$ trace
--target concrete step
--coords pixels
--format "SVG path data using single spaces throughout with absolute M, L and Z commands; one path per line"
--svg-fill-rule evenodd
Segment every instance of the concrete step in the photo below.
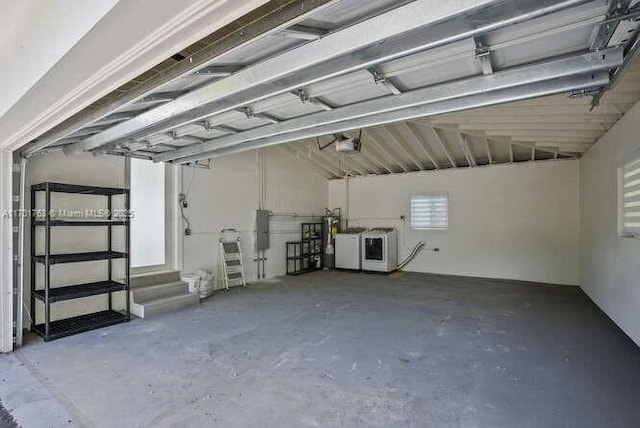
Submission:
M 131 292 L 133 302 L 138 303 L 143 303 L 147 301 L 159 299 L 174 296 L 186 294 L 190 291 L 187 282 L 178 281 L 176 282 L 172 282 L 161 284 L 133 288 Z
M 135 275 L 130 278 L 130 284 L 132 289 L 142 287 L 162 284 L 178 282 L 180 281 L 180 275 L 179 271 L 172 270 L 163 272 Z
M 165 313 L 174 312 L 183 309 L 196 306 L 199 304 L 199 295 L 190 293 L 150 300 L 142 303 L 136 303 L 132 302 L 131 306 L 131 310 L 133 314 L 141 318 L 145 318 Z

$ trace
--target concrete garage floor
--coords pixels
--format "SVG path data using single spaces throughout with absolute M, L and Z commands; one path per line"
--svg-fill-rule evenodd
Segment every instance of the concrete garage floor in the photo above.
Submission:
M 46 425 L 49 409 L 53 426 L 89 425 L 98 427 L 183 426 L 351 427 L 355 426 L 468 427 L 632 427 L 640 420 L 640 349 L 603 315 L 578 288 L 519 282 L 416 274 L 392 276 L 333 272 L 320 272 L 266 284 L 249 286 L 244 294 L 234 291 L 214 296 L 196 309 L 113 327 L 47 343 L 34 342 L 13 355 L 0 358 L 1 377 L 24 377 L 20 381 L 0 382 L 0 400 L 26 426 Z M 29 402 L 31 394 L 42 394 Z

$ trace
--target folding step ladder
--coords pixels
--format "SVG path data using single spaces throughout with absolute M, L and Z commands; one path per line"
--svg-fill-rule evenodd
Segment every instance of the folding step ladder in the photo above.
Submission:
M 220 244 L 220 259 L 222 267 L 222 273 L 225 284 L 225 290 L 228 291 L 230 286 L 241 285 L 244 287 L 246 286 L 240 237 L 238 231 L 234 229 L 223 229 L 219 240 Z

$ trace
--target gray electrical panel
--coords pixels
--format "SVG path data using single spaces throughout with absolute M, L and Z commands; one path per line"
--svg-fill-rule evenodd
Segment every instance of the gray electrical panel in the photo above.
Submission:
M 256 242 L 256 250 L 265 250 L 269 249 L 270 242 L 269 241 L 269 210 L 256 210 L 256 229 L 257 233 Z

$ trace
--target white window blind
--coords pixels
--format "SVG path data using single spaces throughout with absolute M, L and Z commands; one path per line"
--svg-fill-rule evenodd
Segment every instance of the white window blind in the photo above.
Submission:
M 640 157 L 622 166 L 621 174 L 621 218 L 622 234 L 629 235 L 640 236 Z
M 411 198 L 411 228 L 419 230 L 446 230 L 449 226 L 449 198 L 448 194 L 427 194 L 429 195 L 415 196 Z

